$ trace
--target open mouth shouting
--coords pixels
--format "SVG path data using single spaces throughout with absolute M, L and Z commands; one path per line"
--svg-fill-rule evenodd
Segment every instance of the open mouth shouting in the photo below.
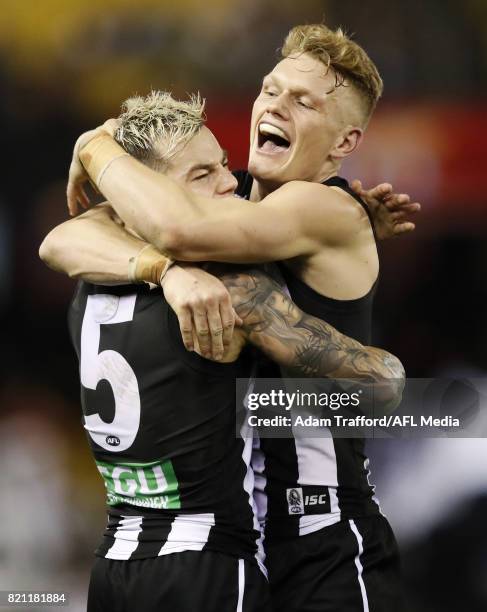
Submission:
M 258 143 L 257 150 L 261 153 L 272 155 L 278 154 L 286 152 L 290 149 L 291 144 L 289 136 L 279 127 L 266 122 L 261 122 L 258 127 Z

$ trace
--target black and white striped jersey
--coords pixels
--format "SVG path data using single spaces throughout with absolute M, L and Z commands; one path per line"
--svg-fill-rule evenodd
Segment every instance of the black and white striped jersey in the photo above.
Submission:
M 344 518 L 349 519 L 380 512 L 374 497 L 374 487 L 369 484 L 368 460 L 365 454 L 365 442 L 361 439 L 335 439 L 327 429 L 323 437 L 285 439 L 255 438 L 252 464 L 255 475 L 255 487 L 254 496 L 258 507 L 261 524 L 265 524 L 265 535 L 268 542 L 279 539 L 308 534 L 335 523 Z M 286 265 L 279 263 L 279 268 L 288 291 L 295 304 L 304 311 L 329 323 L 343 333 L 366 344 L 370 344 L 372 305 L 377 282 L 364 297 L 354 300 L 335 300 L 319 294 L 294 275 Z M 238 194 L 242 197 L 249 198 L 252 186 L 252 177 L 246 172 L 235 172 L 238 181 Z M 279 366 L 263 359 L 258 375 L 265 378 L 280 377 Z M 334 176 L 323 184 L 342 188 L 356 198 L 369 213 L 363 202 L 354 194 L 345 180 Z
M 213 550 L 248 559 L 258 558 L 260 534 L 252 500 L 253 475 L 250 465 L 251 443 L 236 436 L 235 377 L 250 376 L 250 361 L 244 355 L 232 364 L 214 363 L 184 349 L 177 320 L 159 289 L 151 290 L 146 286 L 103 287 L 80 283 L 70 308 L 69 323 L 74 346 L 80 362 L 81 396 L 84 424 L 98 469 L 105 482 L 108 508 L 108 524 L 97 555 L 113 559 L 141 559 L 186 550 Z

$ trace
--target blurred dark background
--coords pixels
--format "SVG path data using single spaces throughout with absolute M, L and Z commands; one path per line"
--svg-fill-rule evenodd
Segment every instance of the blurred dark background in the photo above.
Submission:
M 80 421 L 77 367 L 66 331 L 66 311 L 75 283 L 46 269 L 37 258 L 38 246 L 49 229 L 67 218 L 64 191 L 73 142 L 80 133 L 118 114 L 123 99 L 152 89 L 168 89 L 180 97 L 198 89 L 206 99 L 209 125 L 229 152 L 233 168 L 245 166 L 251 104 L 263 75 L 272 67 L 285 34 L 293 24 L 323 20 L 353 33 L 379 66 L 386 90 L 360 152 L 348 162 L 344 174 L 371 186 L 385 179 L 423 203 L 415 234 L 382 244 L 382 278 L 376 308 L 374 342 L 400 356 L 410 377 L 462 376 L 484 378 L 487 366 L 486 194 L 487 152 L 487 4 L 485 0 L 370 0 L 360 3 L 353 0 L 209 0 L 203 4 L 193 0 L 137 0 L 42 0 L 3 0 L 0 15 L 0 126 L 3 166 L 0 185 L 0 308 L 2 343 L 0 385 L 0 588 L 70 590 L 72 610 L 82 610 L 93 549 L 104 525 L 103 486 L 90 457 Z M 411 612 L 487 610 L 487 445 L 484 440 L 378 440 L 370 445 L 372 478 L 403 549 L 406 590 Z

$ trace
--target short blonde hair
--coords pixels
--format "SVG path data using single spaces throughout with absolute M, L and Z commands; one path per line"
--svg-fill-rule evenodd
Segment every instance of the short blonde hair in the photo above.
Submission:
M 121 114 L 119 118 L 120 124 L 114 139 L 130 154 L 144 163 L 159 171 L 165 170 L 168 162 L 180 145 L 184 145 L 198 132 L 205 122 L 204 110 L 205 100 L 201 98 L 199 94 L 193 95 L 186 101 L 175 100 L 170 92 L 160 91 L 152 91 L 148 96 L 142 97 L 138 96 L 127 99 L 123 104 Z
M 313 24 L 311 25 L 299 25 L 290 30 L 284 42 L 281 52 L 283 58 L 298 54 L 305 53 L 309 54 L 323 63 L 326 67 L 334 70 L 336 77 L 336 87 L 349 84 L 357 91 L 363 103 L 364 117 L 366 124 L 383 92 L 383 82 L 375 65 L 363 49 L 356 43 L 345 35 L 341 28 L 334 31 L 323 24 Z

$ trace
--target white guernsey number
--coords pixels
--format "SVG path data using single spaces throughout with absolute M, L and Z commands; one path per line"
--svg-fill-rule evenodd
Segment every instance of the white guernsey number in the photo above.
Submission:
M 112 423 L 104 422 L 97 413 L 85 416 L 85 427 L 93 440 L 104 449 L 114 452 L 121 452 L 129 448 L 135 440 L 140 425 L 140 399 L 138 383 L 133 369 L 121 354 L 113 350 L 106 350 L 99 352 L 101 325 L 129 322 L 133 319 L 137 294 L 119 297 L 112 295 L 100 294 L 88 296 L 81 332 L 81 351 L 80 376 L 82 385 L 87 389 L 96 390 L 99 381 L 106 380 L 111 386 L 115 401 L 115 414 Z

